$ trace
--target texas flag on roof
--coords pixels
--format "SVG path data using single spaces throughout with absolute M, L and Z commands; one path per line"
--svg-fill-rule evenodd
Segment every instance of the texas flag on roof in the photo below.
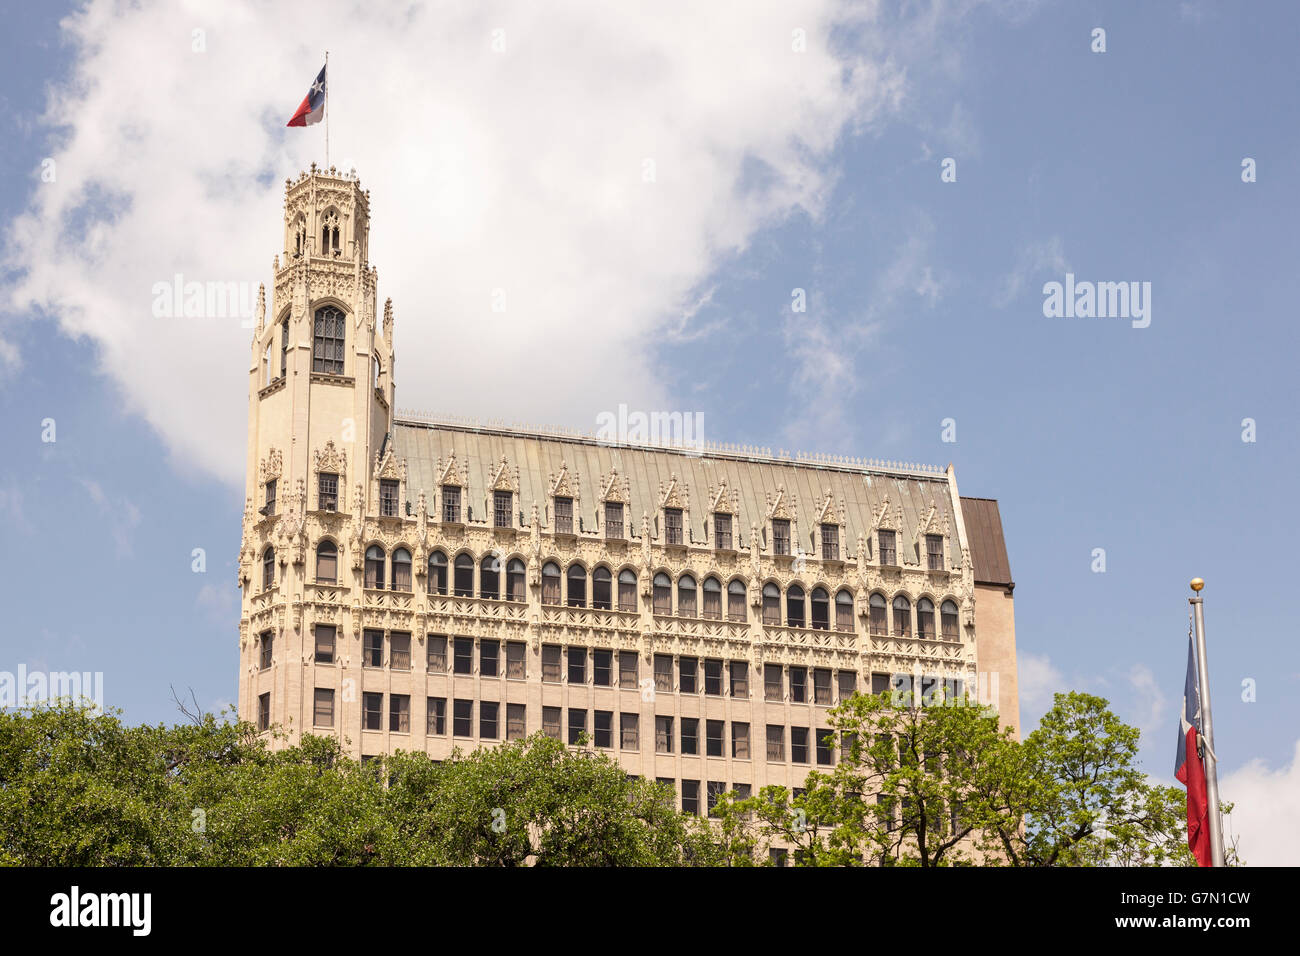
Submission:
M 1188 662 L 1175 768 L 1175 778 L 1187 787 L 1187 828 L 1188 844 L 1200 866 L 1212 866 L 1212 859 L 1209 826 L 1207 789 L 1204 764 L 1199 749 L 1201 717 L 1196 662 L 1189 634 Z
M 323 66 L 310 90 L 286 125 L 290 127 L 299 127 L 313 125 L 321 121 L 324 113 L 326 90 L 326 74 L 327 66 Z

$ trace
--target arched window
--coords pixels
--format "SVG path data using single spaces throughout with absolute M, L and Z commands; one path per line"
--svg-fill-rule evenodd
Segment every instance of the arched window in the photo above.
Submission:
M 604 610 L 612 610 L 612 575 L 608 568 L 598 566 L 594 571 L 592 577 L 592 606 L 597 609 Z
M 672 587 L 671 580 L 668 575 L 661 572 L 655 575 L 653 581 L 653 613 L 664 615 L 672 615 Z
M 385 553 L 382 548 L 377 545 L 372 545 L 367 549 L 365 559 L 365 568 L 364 587 L 372 589 L 383 589 L 385 578 Z
M 516 557 L 510 561 L 507 567 L 506 601 L 523 602 L 525 598 L 525 563 Z
M 781 624 L 780 601 L 780 592 L 777 586 L 771 582 L 763 586 L 762 595 L 762 616 L 764 624 L 777 626 Z
M 958 614 L 957 604 L 950 600 L 945 600 L 941 605 L 941 633 L 944 640 L 959 641 Z
M 330 209 L 322 216 L 322 234 L 321 255 L 330 256 L 340 251 L 339 217 L 337 211 Z
M 281 325 L 281 348 L 280 379 L 287 378 L 287 358 L 289 342 L 290 328 L 290 317 L 286 316 Z
M 824 587 L 816 587 L 811 594 L 811 626 L 816 629 L 829 630 L 829 594 Z
M 835 600 L 836 612 L 836 629 L 842 631 L 852 631 L 854 627 L 853 615 L 854 611 L 854 599 L 852 593 L 847 589 L 842 589 L 837 592 Z
M 561 573 L 558 565 L 553 562 L 546 562 L 542 569 L 542 603 L 550 605 L 561 605 Z
M 918 636 L 923 639 L 935 639 L 936 633 L 935 629 L 934 608 L 932 601 L 923 597 L 917 603 L 917 622 Z
M 500 556 L 495 553 L 489 553 L 480 561 L 480 597 L 487 599 L 496 600 L 500 598 Z
M 722 618 L 722 591 L 720 582 L 710 575 L 703 583 L 703 595 L 702 614 L 704 618 L 717 620 Z
M 333 542 L 328 540 L 324 540 L 319 543 L 316 554 L 317 558 L 316 579 L 317 583 L 326 584 L 337 584 L 337 575 L 338 553 L 337 545 Z
M 894 618 L 894 636 L 911 637 L 911 609 L 909 600 L 904 595 L 899 595 L 893 600 Z
M 275 556 L 273 547 L 269 546 L 265 549 L 263 556 L 263 578 L 262 587 L 264 591 L 274 586 L 275 582 Z
M 470 554 L 462 553 L 455 558 L 454 565 L 454 594 L 458 597 L 473 597 L 474 591 L 473 581 L 474 573 L 474 562 Z
M 728 620 L 742 622 L 746 620 L 746 584 L 742 581 L 737 579 L 730 582 L 728 586 Z
M 574 564 L 567 569 L 567 605 L 573 607 L 585 607 L 587 602 L 586 588 L 587 580 L 586 570 L 580 565 Z
M 871 635 L 884 636 L 888 634 L 887 621 L 887 604 L 884 596 L 878 593 L 873 593 L 869 600 L 869 627 Z
M 345 315 L 341 310 L 333 306 L 324 306 L 316 310 L 314 320 L 313 361 L 313 372 L 342 375 L 344 370 Z
M 430 554 L 428 565 L 428 580 L 427 585 L 428 593 L 444 595 L 448 593 L 448 570 L 446 554 L 436 550 Z
M 791 585 L 787 590 L 786 602 L 787 610 L 787 625 L 791 627 L 805 627 L 804 606 L 804 591 L 799 585 Z
M 637 576 L 631 569 L 625 569 L 619 573 L 619 587 L 618 592 L 619 610 L 636 612 L 637 608 Z
M 683 574 L 678 580 L 678 616 L 685 617 L 696 617 L 696 581 L 690 574 Z
M 411 573 L 412 567 L 410 552 L 404 548 L 398 548 L 393 552 L 391 573 L 392 577 L 391 589 L 395 591 L 404 591 L 408 592 L 412 590 L 412 577 Z

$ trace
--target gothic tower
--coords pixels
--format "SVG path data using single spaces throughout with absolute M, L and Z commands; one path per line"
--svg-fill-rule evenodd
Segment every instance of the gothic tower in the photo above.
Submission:
M 394 397 L 392 300 L 385 303 L 381 327 L 377 321 L 377 271 L 369 262 L 369 194 L 355 177 L 313 167 L 285 185 L 283 251 L 273 262 L 274 284 L 268 309 L 264 288 L 260 291 L 250 364 L 246 499 L 238 580 L 242 590 L 240 712 L 244 718 L 299 728 L 301 715 L 282 712 L 281 702 L 294 699 L 295 667 L 274 667 L 307 653 L 303 635 L 304 586 L 316 577 L 315 543 L 325 537 L 337 544 L 337 580 L 342 592 L 361 568 L 361 553 L 352 554 L 351 518 L 376 511 L 378 458 L 388 451 Z M 254 676 L 270 670 L 269 681 Z

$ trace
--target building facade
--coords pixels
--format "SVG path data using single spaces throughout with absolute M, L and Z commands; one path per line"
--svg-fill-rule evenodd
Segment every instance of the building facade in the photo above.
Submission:
M 911 686 L 924 694 L 964 692 L 992 704 L 1018 730 L 1012 587 L 996 501 L 960 498 L 953 469 L 778 454 L 756 448 L 639 446 L 565 433 L 439 422 L 395 414 L 394 323 L 391 301 L 377 308 L 377 271 L 368 261 L 369 197 L 355 178 L 313 168 L 285 186 L 284 252 L 276 258 L 270 304 L 261 294 L 251 354 L 247 492 L 240 557 L 240 715 L 263 728 L 337 736 L 352 755 L 365 759 L 400 750 L 426 752 L 431 758 L 542 732 L 609 753 L 631 774 L 670 782 L 683 809 L 704 812 L 716 793 L 780 784 L 799 788 L 809 770 L 832 766 L 839 756 L 828 740 L 827 711 L 847 693 Z

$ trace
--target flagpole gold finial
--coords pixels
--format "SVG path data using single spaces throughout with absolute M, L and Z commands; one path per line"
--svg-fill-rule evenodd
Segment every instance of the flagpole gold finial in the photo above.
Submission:
M 1205 583 L 1203 579 L 1198 577 L 1191 579 L 1190 586 L 1192 590 L 1199 593 L 1204 587 Z

